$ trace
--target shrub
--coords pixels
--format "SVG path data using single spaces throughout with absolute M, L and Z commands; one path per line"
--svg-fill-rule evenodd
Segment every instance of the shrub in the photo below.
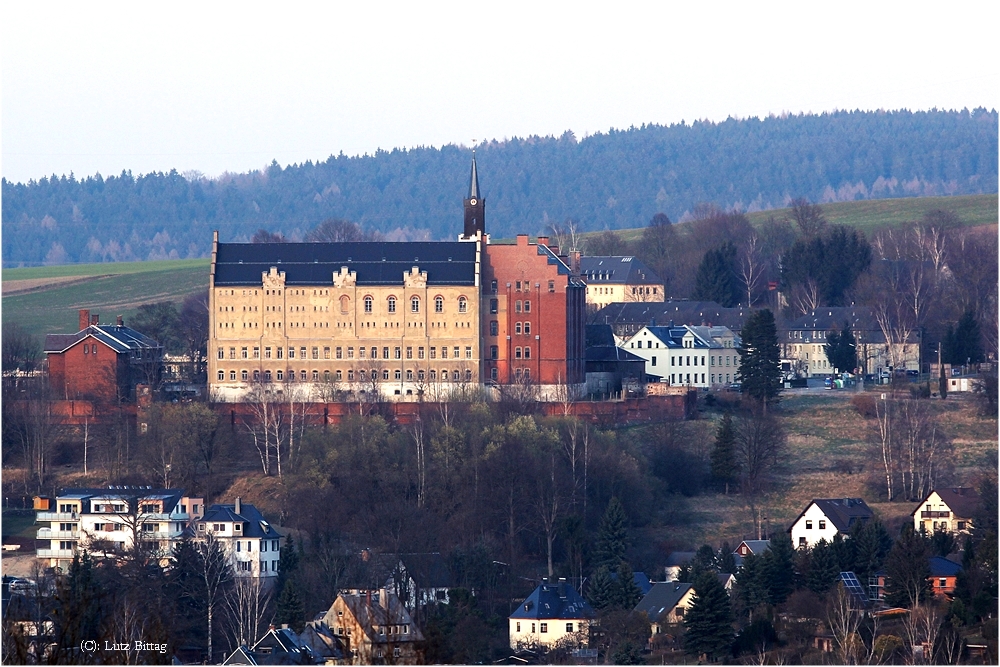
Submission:
M 870 394 L 857 394 L 851 398 L 851 404 L 858 413 L 858 414 L 867 419 L 876 418 L 876 410 L 877 400 L 875 396 Z

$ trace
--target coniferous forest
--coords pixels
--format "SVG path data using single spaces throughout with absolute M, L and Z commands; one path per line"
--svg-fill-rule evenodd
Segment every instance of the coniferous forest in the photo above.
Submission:
M 644 126 L 596 134 L 579 140 L 569 131 L 558 137 L 530 137 L 488 142 L 478 146 L 481 183 L 488 202 L 488 229 L 495 238 L 544 231 L 548 226 L 574 219 L 580 231 L 641 227 L 658 212 L 683 222 L 702 204 L 749 211 L 780 207 L 799 197 L 818 202 L 897 197 L 997 192 L 998 177 L 998 118 L 996 110 L 967 111 L 860 111 Z M 212 230 L 218 229 L 226 241 L 248 240 L 261 227 L 297 240 L 327 218 L 347 219 L 394 240 L 452 238 L 459 230 L 461 199 L 467 189 L 469 150 L 459 145 L 384 151 L 362 156 L 333 155 L 324 161 L 281 166 L 276 163 L 253 172 L 207 178 L 195 172 L 79 176 L 57 175 L 26 183 L 2 182 L 3 264 L 7 266 L 200 257 L 209 253 Z

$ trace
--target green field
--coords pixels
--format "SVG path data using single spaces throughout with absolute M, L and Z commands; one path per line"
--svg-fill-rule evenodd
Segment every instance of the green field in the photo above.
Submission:
M 103 264 L 12 269 L 3 271 L 3 280 L 37 280 L 78 276 L 92 278 L 66 285 L 56 284 L 29 292 L 2 297 L 2 315 L 5 320 L 18 322 L 21 326 L 37 335 L 52 333 L 71 333 L 78 330 L 78 309 L 85 308 L 101 315 L 101 322 L 113 322 L 116 315 L 123 315 L 128 320 L 142 304 L 164 301 L 181 302 L 188 295 L 208 288 L 209 260 L 192 260 Z
M 847 224 L 862 230 L 869 236 L 880 228 L 897 226 L 907 223 L 918 221 L 927 213 L 934 210 L 943 210 L 956 214 L 964 226 L 998 225 L 998 194 L 993 194 L 944 197 L 928 197 L 870 200 L 825 204 L 821 206 L 826 219 L 832 224 Z M 783 218 L 791 219 L 790 209 L 774 209 L 747 214 L 750 221 L 756 227 L 772 217 L 778 220 Z M 633 241 L 641 235 L 642 229 L 619 230 L 624 239 Z

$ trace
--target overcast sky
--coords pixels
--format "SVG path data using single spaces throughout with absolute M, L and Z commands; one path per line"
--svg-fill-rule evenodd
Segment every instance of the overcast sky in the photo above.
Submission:
M 405 147 L 574 132 L 577 137 L 632 125 L 846 109 L 997 108 L 1000 77 L 996 48 L 998 3 L 737 3 L 520 3 L 479 1 L 458 3 L 135 3 L 7 2 L 2 11 L 2 174 L 16 182 L 48 175 L 198 170 L 210 176 L 259 168 L 275 159 L 282 164 Z

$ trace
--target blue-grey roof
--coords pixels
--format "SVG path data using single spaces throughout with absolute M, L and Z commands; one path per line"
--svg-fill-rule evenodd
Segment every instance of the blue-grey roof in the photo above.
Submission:
M 648 326 L 649 332 L 661 341 L 667 348 L 676 349 L 683 349 L 683 337 L 690 331 L 682 326 Z M 693 334 L 694 342 L 694 347 L 690 349 L 707 349 L 710 347 L 698 336 Z
M 633 572 L 633 582 L 644 596 L 649 592 L 653 585 L 650 581 L 647 575 L 643 572 Z M 617 572 L 611 572 L 609 577 L 616 582 L 618 577 Z
M 938 556 L 934 556 L 929 558 L 930 575 L 938 577 L 956 576 L 962 569 L 961 565 L 943 557 Z
M 587 619 L 596 617 L 594 609 L 578 594 L 574 587 L 564 582 L 557 583 L 542 583 L 522 602 L 508 618 L 513 619 Z
M 243 537 L 250 538 L 277 539 L 283 536 L 264 519 L 263 515 L 250 503 L 241 503 L 240 513 L 236 513 L 234 504 L 217 504 L 210 506 L 200 522 L 242 522 L 246 524 L 242 534 Z
M 426 242 L 259 243 L 218 243 L 215 266 L 215 285 L 261 285 L 263 275 L 273 267 L 285 273 L 285 285 L 331 285 L 333 275 L 345 267 L 356 275 L 358 285 L 403 285 L 403 275 L 416 266 L 427 273 L 428 285 L 475 285 L 477 244 L 469 242 L 441 242 Z
M 640 260 L 633 256 L 581 256 L 581 274 L 588 284 L 641 284 L 662 285 L 663 281 L 647 266 Z
M 475 152 L 473 151 L 472 163 L 468 196 L 469 199 L 480 198 L 480 192 L 478 180 Z
M 640 612 L 645 612 L 651 621 L 656 621 L 663 613 L 669 613 L 692 587 L 692 583 L 672 582 L 656 582 L 633 610 Z
M 91 325 L 75 334 L 50 334 L 46 336 L 44 353 L 63 352 L 88 337 L 93 337 L 117 352 L 122 353 L 147 349 L 157 349 L 161 347 L 157 341 L 135 330 L 123 325 Z

